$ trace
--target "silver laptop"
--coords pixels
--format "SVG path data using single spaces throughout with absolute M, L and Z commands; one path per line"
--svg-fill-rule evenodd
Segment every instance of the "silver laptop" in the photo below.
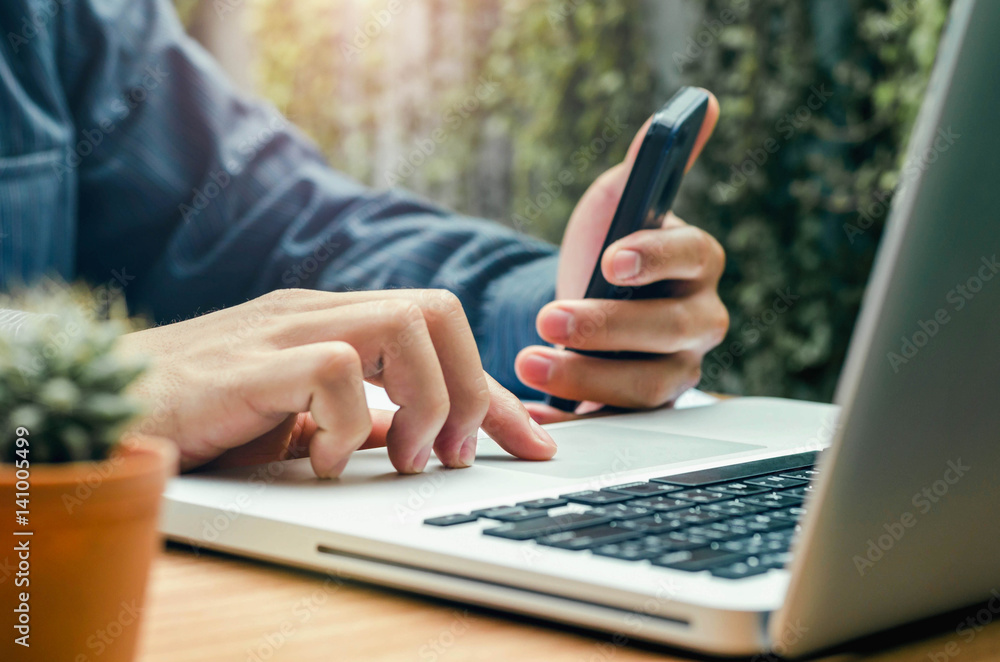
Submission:
M 612 633 L 616 644 L 639 639 L 716 654 L 743 655 L 767 651 L 795 657 L 917 619 L 986 600 L 1000 583 L 1000 517 L 1000 262 L 1000 129 L 996 118 L 1000 105 L 1000 2 L 959 0 L 953 8 L 883 241 L 833 405 L 750 397 L 548 426 L 561 451 L 547 463 L 515 461 L 484 437 L 475 467 L 449 471 L 432 462 L 424 475 L 397 476 L 381 448 L 358 452 L 339 481 L 316 481 L 306 459 L 179 478 L 168 487 L 162 529 L 169 537 L 196 545 Z

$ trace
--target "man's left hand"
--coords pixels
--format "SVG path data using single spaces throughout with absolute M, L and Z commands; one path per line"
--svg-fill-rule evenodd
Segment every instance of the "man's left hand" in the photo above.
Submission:
M 712 236 L 668 213 L 658 229 L 640 230 L 612 244 L 599 259 L 604 278 L 615 286 L 639 286 L 662 281 L 672 281 L 671 298 L 618 301 L 582 298 L 647 128 L 648 120 L 631 144 L 626 160 L 607 171 L 590 186 L 571 215 L 562 244 L 555 300 L 541 309 L 536 322 L 540 337 L 558 347 L 529 346 L 520 352 L 514 365 L 520 379 L 529 386 L 566 399 L 630 408 L 654 408 L 672 403 L 681 393 L 699 383 L 703 356 L 724 339 L 730 318 L 716 290 L 726 260 L 721 245 Z M 687 167 L 691 167 L 713 130 L 719 113 L 718 101 L 713 97 Z M 563 348 L 608 351 L 637 351 L 656 355 L 645 359 L 613 360 L 582 355 Z M 531 404 L 529 410 L 542 424 L 566 419 L 571 416 L 548 406 Z

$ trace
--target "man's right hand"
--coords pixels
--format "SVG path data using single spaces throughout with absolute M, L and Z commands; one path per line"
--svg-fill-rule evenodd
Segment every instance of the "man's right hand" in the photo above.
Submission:
M 393 466 L 403 474 L 423 471 L 432 448 L 445 466 L 462 467 L 473 463 L 479 426 L 510 454 L 529 460 L 548 460 L 557 449 L 550 436 L 532 420 L 517 398 L 484 372 L 471 329 L 458 298 L 446 290 L 400 290 L 341 293 L 280 289 L 244 304 L 184 321 L 129 334 L 120 339 L 122 351 L 149 356 L 153 364 L 134 389 L 150 410 L 137 429 L 174 440 L 180 448 L 183 470 L 214 461 L 225 466 L 309 455 L 315 473 L 322 478 L 339 476 L 355 449 L 386 446 Z M 368 409 L 362 380 L 383 386 L 399 410 L 394 412 Z

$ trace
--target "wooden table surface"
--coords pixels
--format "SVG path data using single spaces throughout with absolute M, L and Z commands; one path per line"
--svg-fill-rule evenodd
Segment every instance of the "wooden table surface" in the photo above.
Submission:
M 615 647 L 607 637 L 361 584 L 328 582 L 324 575 L 211 553 L 195 553 L 186 547 L 170 546 L 155 560 L 144 615 L 139 662 L 405 662 L 410 660 L 433 662 L 517 662 L 535 660 L 547 662 L 624 662 L 699 659 L 676 651 L 665 652 L 651 647 Z M 874 639 L 836 655 L 821 658 L 826 661 L 869 660 L 900 662 L 975 662 L 1000 660 L 1000 618 L 979 630 L 955 630 L 976 608 L 943 616 L 891 636 Z

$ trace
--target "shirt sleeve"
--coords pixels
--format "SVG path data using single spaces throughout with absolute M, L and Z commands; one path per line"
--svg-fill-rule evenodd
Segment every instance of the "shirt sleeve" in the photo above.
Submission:
M 82 276 L 98 282 L 114 270 L 132 309 L 161 323 L 236 304 L 279 287 L 306 287 L 337 291 L 404 287 L 445 288 L 458 294 L 475 333 L 487 371 L 521 396 L 532 395 L 513 375 L 513 356 L 525 345 L 541 342 L 533 324 L 539 308 L 555 297 L 556 248 L 496 224 L 452 214 L 404 191 L 373 191 L 331 169 L 314 146 L 271 106 L 240 96 L 209 56 L 187 37 L 167 0 L 83 0 L 63 5 L 59 72 L 80 141 L 59 176 L 78 176 L 78 270 Z

